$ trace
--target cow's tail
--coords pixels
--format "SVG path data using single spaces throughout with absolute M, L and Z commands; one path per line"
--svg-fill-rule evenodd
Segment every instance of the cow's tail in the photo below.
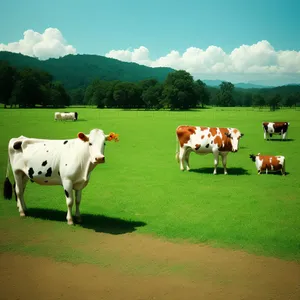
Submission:
M 4 199 L 10 199 L 8 200 L 12 199 L 12 194 L 13 190 L 12 185 L 9 179 L 9 174 L 10 164 L 9 157 L 8 160 L 6 173 L 6 177 L 4 183 L 4 187 L 3 191 Z

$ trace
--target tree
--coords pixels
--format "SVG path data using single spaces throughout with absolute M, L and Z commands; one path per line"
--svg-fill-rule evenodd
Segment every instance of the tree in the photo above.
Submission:
M 260 108 L 266 105 L 266 102 L 264 98 L 261 94 L 257 94 L 253 95 L 253 97 L 252 102 L 253 106 L 260 107 Z
M 235 104 L 233 96 L 234 86 L 231 82 L 224 82 L 224 81 L 219 85 L 220 89 L 217 95 L 217 105 L 226 107 L 229 106 L 234 106 Z
M 280 95 L 281 94 L 276 94 L 274 95 L 269 97 L 268 102 L 269 107 L 270 105 L 270 110 L 274 111 L 275 110 L 279 108 L 279 105 L 282 99 Z
M 16 69 L 11 66 L 6 62 L 4 61 L 0 61 L 0 103 L 4 103 L 4 108 L 6 108 L 6 105 L 9 104 L 9 99 L 11 98 L 15 82 L 16 70 Z
M 206 105 L 209 104 L 210 96 L 210 95 L 207 89 L 206 84 L 199 79 L 194 82 L 194 91 L 196 99 L 196 105 L 200 104 L 202 108 Z
M 163 100 L 164 104 L 168 106 L 171 110 L 176 109 L 187 109 L 196 106 L 197 100 L 195 93 L 194 86 L 194 81 L 192 76 L 187 72 L 183 70 L 173 72 L 169 73 L 164 83 L 163 94 Z

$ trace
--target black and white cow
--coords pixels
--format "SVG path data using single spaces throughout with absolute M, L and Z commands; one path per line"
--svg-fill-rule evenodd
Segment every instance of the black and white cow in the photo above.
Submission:
M 9 141 L 8 150 L 9 158 L 4 186 L 4 198 L 8 199 L 12 199 L 12 186 L 9 180 L 9 166 L 11 165 L 15 182 L 15 193 L 20 216 L 25 216 L 26 207 L 24 199 L 24 192 L 28 179 L 41 185 L 63 185 L 65 196 L 68 209 L 66 218 L 69 224 L 73 224 L 72 212 L 72 208 L 74 200 L 73 193 L 75 189 L 76 213 L 77 222 L 80 222 L 80 211 L 79 209 L 81 198 L 82 189 L 88 184 L 91 173 L 97 165 L 105 162 L 104 150 L 105 146 L 105 141 L 113 140 L 118 141 L 118 135 L 111 133 L 107 136 L 101 129 L 93 129 L 87 135 L 82 132 L 78 133 L 77 138 L 72 139 L 60 140 L 37 139 L 21 136 L 17 138 L 13 138 Z

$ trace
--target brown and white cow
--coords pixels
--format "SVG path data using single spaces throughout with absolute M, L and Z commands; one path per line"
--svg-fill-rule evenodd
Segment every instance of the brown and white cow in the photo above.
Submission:
M 282 135 L 282 140 L 286 139 L 288 127 L 289 127 L 290 123 L 286 122 L 262 122 L 264 133 L 264 138 L 265 140 L 272 137 L 273 134 L 277 134 Z
M 190 170 L 189 161 L 189 157 L 191 152 L 195 152 L 197 154 L 204 154 L 213 153 L 214 157 L 214 169 L 213 174 L 217 174 L 217 168 L 219 161 L 219 155 L 223 156 L 222 157 L 222 161 L 224 169 L 224 174 L 227 174 L 226 164 L 227 162 L 227 156 L 229 152 L 237 152 L 239 145 L 239 140 L 243 135 L 238 129 L 234 128 L 205 127 L 196 126 L 178 126 L 176 130 L 176 134 L 178 139 L 179 145 L 179 152 L 176 153 L 176 157 L 180 165 L 180 170 Z
M 265 171 L 267 175 L 269 171 L 281 171 L 282 175 L 285 175 L 285 157 L 280 155 L 278 156 L 262 155 L 261 156 L 259 152 L 257 155 L 251 154 L 250 157 L 251 158 L 253 162 L 255 162 L 258 173 L 259 174 L 264 171 Z

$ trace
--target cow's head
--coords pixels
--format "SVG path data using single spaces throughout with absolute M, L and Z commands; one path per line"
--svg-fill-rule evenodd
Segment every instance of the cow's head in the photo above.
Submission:
M 236 129 L 229 129 L 229 132 L 225 132 L 225 134 L 231 141 L 232 148 L 232 152 L 237 152 L 239 147 L 239 142 L 240 138 L 244 136 L 244 134 L 242 133 L 240 133 L 240 131 Z
M 249 156 L 252 161 L 255 162 L 256 158 L 256 155 L 252 154 Z
M 89 147 L 90 159 L 93 164 L 105 163 L 104 149 L 105 147 L 105 141 L 109 141 L 113 140 L 118 141 L 118 135 L 114 133 L 110 133 L 109 135 L 105 135 L 103 131 L 99 129 L 94 129 L 92 130 L 91 130 L 89 135 L 85 135 L 83 132 L 78 133 L 78 138 L 84 142 L 88 143 Z

